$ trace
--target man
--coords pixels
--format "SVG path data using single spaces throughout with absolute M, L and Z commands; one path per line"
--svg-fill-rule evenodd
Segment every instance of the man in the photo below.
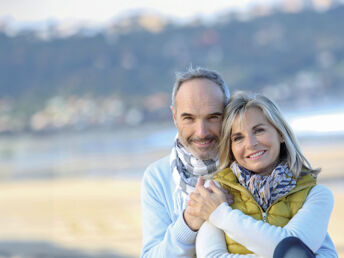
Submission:
M 141 198 L 142 202 L 143 234 L 143 247 L 141 257 L 195 257 L 195 240 L 198 230 L 204 221 L 200 218 L 190 215 L 187 205 L 188 196 L 194 189 L 197 182 L 198 176 L 211 176 L 217 169 L 217 149 L 219 141 L 224 106 L 228 103 L 229 95 L 229 90 L 220 75 L 213 71 L 200 68 L 194 69 L 190 68 L 187 72 L 178 75 L 173 88 L 171 109 L 175 125 L 179 131 L 170 155 L 150 165 L 146 170 L 143 178 Z

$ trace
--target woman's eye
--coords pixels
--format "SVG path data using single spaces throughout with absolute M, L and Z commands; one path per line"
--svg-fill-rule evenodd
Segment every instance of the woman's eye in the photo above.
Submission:
M 235 136 L 237 137 L 233 137 L 232 140 L 233 142 L 237 142 L 241 140 L 243 137 L 241 136 Z
M 255 133 L 260 133 L 265 131 L 264 128 L 257 128 L 256 130 L 255 128 Z

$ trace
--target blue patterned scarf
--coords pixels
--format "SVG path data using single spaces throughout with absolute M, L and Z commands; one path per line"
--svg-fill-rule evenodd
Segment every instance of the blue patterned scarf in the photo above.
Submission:
M 240 184 L 249 190 L 257 202 L 264 211 L 277 200 L 285 195 L 291 191 L 296 185 L 296 178 L 295 178 L 285 162 L 280 163 L 273 171 L 269 176 L 261 176 L 254 173 L 240 166 L 239 166 L 237 162 L 233 162 L 230 167 L 237 178 Z

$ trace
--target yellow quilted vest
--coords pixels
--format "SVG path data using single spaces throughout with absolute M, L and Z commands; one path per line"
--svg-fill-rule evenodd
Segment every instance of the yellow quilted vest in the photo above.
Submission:
M 218 173 L 214 178 L 217 181 L 233 195 L 234 203 L 230 206 L 234 209 L 238 209 L 257 220 L 263 220 L 269 223 L 269 224 L 284 227 L 302 206 L 311 188 L 316 184 L 316 180 L 309 174 L 302 177 L 297 180 L 296 187 L 287 194 L 270 206 L 265 213 L 263 211 L 248 190 L 239 183 L 236 177 L 230 169 L 226 168 Z M 248 250 L 242 245 L 236 242 L 225 235 L 228 252 L 235 254 L 249 254 L 253 252 Z

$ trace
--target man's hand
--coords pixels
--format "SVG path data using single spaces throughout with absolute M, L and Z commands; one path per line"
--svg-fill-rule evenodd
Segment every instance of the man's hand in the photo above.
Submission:
M 184 220 L 190 229 L 196 232 L 197 231 L 198 231 L 204 222 L 204 219 L 191 215 L 190 211 L 190 207 L 189 206 L 184 210 L 183 214 Z
M 190 194 L 190 199 L 188 202 L 189 214 L 203 219 L 207 221 L 210 215 L 221 203 L 226 202 L 232 202 L 231 194 L 227 194 L 220 188 L 215 185 L 213 181 L 210 181 L 210 185 L 209 189 L 205 188 L 203 179 L 199 178 L 198 182 L 196 186 L 195 191 Z
M 198 231 L 204 222 L 204 219 L 201 218 L 193 215 L 191 213 L 191 209 L 188 205 L 187 207 L 183 213 L 184 220 L 191 230 L 196 231 Z M 198 190 L 196 189 L 193 191 L 196 193 L 198 193 Z

